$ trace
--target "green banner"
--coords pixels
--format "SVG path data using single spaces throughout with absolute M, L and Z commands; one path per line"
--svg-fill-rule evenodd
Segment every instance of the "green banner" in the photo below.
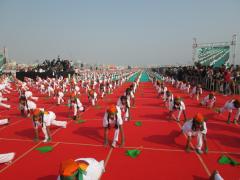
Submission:
M 3 55 L 1 53 L 0 56 L 0 72 L 2 72 L 3 68 L 3 64 L 5 64 L 5 59 Z
M 198 63 L 199 63 L 206 66 L 220 67 L 223 65 L 227 65 L 229 64 L 230 50 L 230 46 L 213 46 L 209 47 L 201 47 L 197 48 Z

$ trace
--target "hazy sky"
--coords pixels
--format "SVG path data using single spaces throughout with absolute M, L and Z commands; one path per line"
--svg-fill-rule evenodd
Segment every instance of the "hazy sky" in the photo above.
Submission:
M 230 41 L 235 32 L 240 40 L 240 0 L 234 0 L 150 0 L 60 0 L 0 0 L 0 48 L 7 46 L 9 57 L 19 62 L 32 62 L 46 58 L 52 59 L 59 55 L 64 58 L 69 58 L 77 60 L 81 60 L 88 63 L 134 65 L 141 64 L 182 64 L 191 62 L 192 54 L 192 38 L 196 37 L 199 42 L 213 42 Z M 238 64 L 240 58 L 238 54 Z

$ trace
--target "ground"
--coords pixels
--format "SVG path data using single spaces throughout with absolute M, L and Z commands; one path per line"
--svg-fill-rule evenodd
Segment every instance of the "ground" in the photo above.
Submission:
M 212 110 L 201 107 L 195 99 L 191 99 L 188 95 L 168 85 L 169 89 L 176 95 L 180 95 L 183 99 L 187 108 L 187 117 L 190 118 L 197 112 L 203 113 L 207 119 L 208 132 L 207 136 L 209 149 L 209 154 L 198 155 L 194 150 L 189 153 L 185 152 L 186 137 L 182 134 L 179 134 L 184 119 L 179 123 L 167 119 L 167 110 L 164 106 L 162 99 L 157 97 L 157 93 L 151 82 L 141 82 L 136 94 L 136 105 L 132 108 L 131 113 L 132 117 L 130 121 L 124 123 L 124 130 L 126 138 L 126 142 L 125 147 L 113 149 L 109 147 L 105 148 L 103 145 L 103 136 L 102 119 L 107 106 L 116 102 L 118 98 L 131 83 L 127 82 L 122 86 L 117 88 L 114 93 L 106 96 L 103 100 L 99 99 L 98 107 L 90 107 L 86 95 L 83 90 L 81 99 L 83 103 L 88 106 L 86 111 L 80 117 L 87 122 L 78 124 L 70 119 L 67 105 L 56 106 L 54 99 L 49 99 L 33 90 L 34 95 L 40 97 L 38 106 L 54 112 L 59 120 L 68 120 L 68 125 L 66 129 L 52 127 L 51 131 L 53 135 L 53 139 L 51 143 L 33 142 L 34 133 L 31 119 L 27 118 L 21 118 L 20 113 L 17 107 L 18 96 L 16 92 L 9 95 L 10 101 L 13 108 L 9 110 L 0 107 L 0 113 L 2 117 L 11 117 L 11 122 L 9 125 L 0 127 L 0 140 L 1 144 L 0 153 L 12 152 L 16 152 L 16 156 L 14 160 L 11 164 L 4 164 L 0 165 L 0 179 L 5 179 L 12 180 L 17 178 L 29 180 L 47 180 L 56 179 L 58 172 L 60 162 L 68 158 L 77 158 L 90 157 L 99 160 L 105 160 L 106 171 L 103 175 L 101 179 L 105 180 L 118 179 L 130 180 L 135 179 L 199 179 L 207 179 L 212 172 L 217 168 L 225 179 L 239 179 L 240 175 L 239 166 L 223 165 L 218 164 L 218 158 L 224 154 L 240 162 L 240 145 L 239 141 L 240 137 L 240 125 L 226 124 L 227 113 L 219 115 Z M 42 154 L 34 149 L 46 145 L 52 145 L 54 148 L 52 152 Z M 142 152 L 136 159 L 125 155 L 125 151 L 131 149 L 138 149 Z M 226 100 L 233 97 L 227 97 L 217 94 L 217 102 L 216 106 L 222 106 Z M 136 126 L 135 121 L 141 121 L 143 126 Z M 195 138 L 192 143 L 196 144 Z

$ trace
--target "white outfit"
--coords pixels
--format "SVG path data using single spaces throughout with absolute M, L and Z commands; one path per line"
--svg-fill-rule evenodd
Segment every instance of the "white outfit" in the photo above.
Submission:
M 38 97 L 34 97 L 32 96 L 32 92 L 30 91 L 26 91 L 25 94 L 26 99 L 29 99 L 30 98 L 34 100 L 38 100 Z
M 174 100 L 173 94 L 172 93 L 169 97 L 165 94 L 167 93 L 164 93 L 163 100 L 164 101 L 166 106 L 167 106 L 168 109 L 170 109 L 170 106 L 171 104 Z
M 129 93 L 131 94 L 126 96 L 126 92 L 125 91 L 124 96 L 128 97 L 127 98 L 127 101 L 128 107 L 131 107 L 131 98 L 134 98 L 134 95 L 132 91 Z
M 184 83 L 182 83 L 180 89 L 180 90 L 185 91 L 188 93 L 189 93 L 191 85 L 190 87 L 190 84 Z
M 209 99 L 209 95 L 206 96 L 206 98 L 205 96 L 201 102 L 202 105 L 204 106 L 208 106 L 213 107 L 213 106 L 216 101 L 216 97 L 214 95 L 212 99 Z
M 75 86 L 75 91 L 76 95 L 79 94 L 80 94 L 80 88 L 77 86 Z
M 158 92 L 159 94 L 163 94 L 166 93 L 167 89 L 166 85 L 165 87 L 161 86 L 160 85 Z
M 39 126 L 41 126 L 45 137 L 45 140 L 48 140 L 49 137 L 48 136 L 46 127 L 52 125 L 58 126 L 61 127 L 66 128 L 66 126 L 67 122 L 65 121 L 58 121 L 56 120 L 56 116 L 54 112 L 49 111 L 48 114 L 44 114 L 43 117 L 42 123 L 38 122 L 34 122 L 34 128 L 37 129 L 38 129 Z
M 167 102 L 166 101 L 170 104 L 170 102 L 173 102 L 174 100 L 173 94 L 172 94 L 168 97 L 166 93 L 164 93 L 163 100 L 163 101 Z
M 123 105 L 120 98 L 119 97 L 117 104 L 118 107 L 120 108 L 122 116 L 125 121 L 127 121 L 129 117 L 129 110 L 130 109 L 126 108 L 127 107 Z
M 190 95 L 192 97 L 196 95 L 197 101 L 199 99 L 199 95 L 203 94 L 202 93 L 202 88 L 198 88 L 198 90 L 196 86 L 194 86 Z
M 114 115 L 114 119 L 108 119 L 108 114 L 109 113 L 105 112 L 103 120 L 103 127 L 106 127 L 104 128 L 108 127 L 108 121 L 110 125 L 113 124 L 122 125 L 123 123 L 121 112 L 121 110 L 117 105 L 116 107 L 117 111 L 116 118 Z M 115 128 L 114 137 L 113 141 L 117 142 L 118 140 L 119 132 L 119 128 L 117 128 L 116 130 Z
M 30 100 L 27 100 L 27 106 L 24 107 L 25 112 L 26 111 L 29 110 L 33 110 L 37 108 L 36 103 Z
M 83 173 L 83 180 L 96 180 L 100 179 L 101 176 L 104 171 L 105 173 L 104 162 L 103 160 L 99 162 L 93 158 L 80 158 L 75 160 L 76 162 L 79 161 L 85 161 L 89 164 L 86 170 L 86 174 Z M 60 180 L 60 176 L 58 176 L 57 180 Z
M 205 122 L 203 122 L 203 129 L 202 131 L 198 130 L 200 131 L 193 131 L 192 128 L 193 120 L 188 120 L 190 121 L 186 121 L 182 127 L 182 129 L 183 133 L 184 133 L 188 136 L 190 137 L 195 136 L 197 136 L 197 149 L 201 150 L 203 144 L 203 140 L 202 135 L 205 134 L 206 136 L 207 132 L 207 127 Z
M 169 107 L 169 110 L 172 111 L 177 111 L 175 110 L 179 111 L 178 114 L 177 119 L 179 122 L 182 111 L 186 109 L 185 107 L 185 103 L 182 101 L 181 101 L 179 106 L 175 105 L 174 102 L 175 101 L 172 101 Z
M 110 94 L 113 90 L 112 84 L 110 82 L 108 88 L 108 93 Z
M 95 91 L 92 98 L 90 95 L 92 106 L 95 106 L 97 99 L 97 93 Z
M 10 153 L 0 154 L 0 164 L 3 163 L 11 162 L 15 155 L 15 153 L 11 152 L 13 153 Z
M 43 94 L 45 90 L 45 88 L 44 84 L 41 84 L 40 86 L 40 90 L 41 94 Z
M 4 125 L 9 123 L 9 120 L 7 119 L 1 119 L 0 121 L 0 125 Z
M 63 96 L 64 98 L 64 93 L 62 92 L 58 92 L 57 103 L 58 104 L 60 104 L 64 102 Z
M 54 89 L 50 86 L 49 85 L 47 89 L 49 98 L 51 95 L 52 94 L 54 93 Z
M 136 93 L 137 83 L 135 81 L 133 84 L 133 92 Z
M 232 110 L 236 109 L 237 110 L 236 114 L 234 119 L 238 120 L 240 115 L 240 108 L 237 109 L 236 107 L 235 109 L 234 103 L 233 105 L 234 100 L 229 100 L 229 102 L 228 100 L 222 108 L 220 108 L 220 113 L 222 113 L 226 111 L 230 112 L 231 114 L 232 112 Z
M 78 115 L 77 114 L 77 110 L 78 111 L 82 112 L 84 109 L 83 105 L 82 104 L 78 98 L 76 99 L 76 103 L 72 103 L 72 104 L 74 111 L 74 116 Z

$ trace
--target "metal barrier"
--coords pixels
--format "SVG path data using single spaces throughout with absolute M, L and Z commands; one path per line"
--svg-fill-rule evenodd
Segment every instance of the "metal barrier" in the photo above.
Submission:
M 226 95 L 231 94 L 235 94 L 239 95 L 240 93 L 240 83 L 239 81 L 235 81 L 225 82 L 223 80 L 213 79 L 213 77 L 203 77 L 205 78 L 198 76 L 186 76 L 185 75 L 184 80 L 191 83 L 192 84 L 201 84 L 202 88 L 206 89 L 207 90 L 222 93 Z

